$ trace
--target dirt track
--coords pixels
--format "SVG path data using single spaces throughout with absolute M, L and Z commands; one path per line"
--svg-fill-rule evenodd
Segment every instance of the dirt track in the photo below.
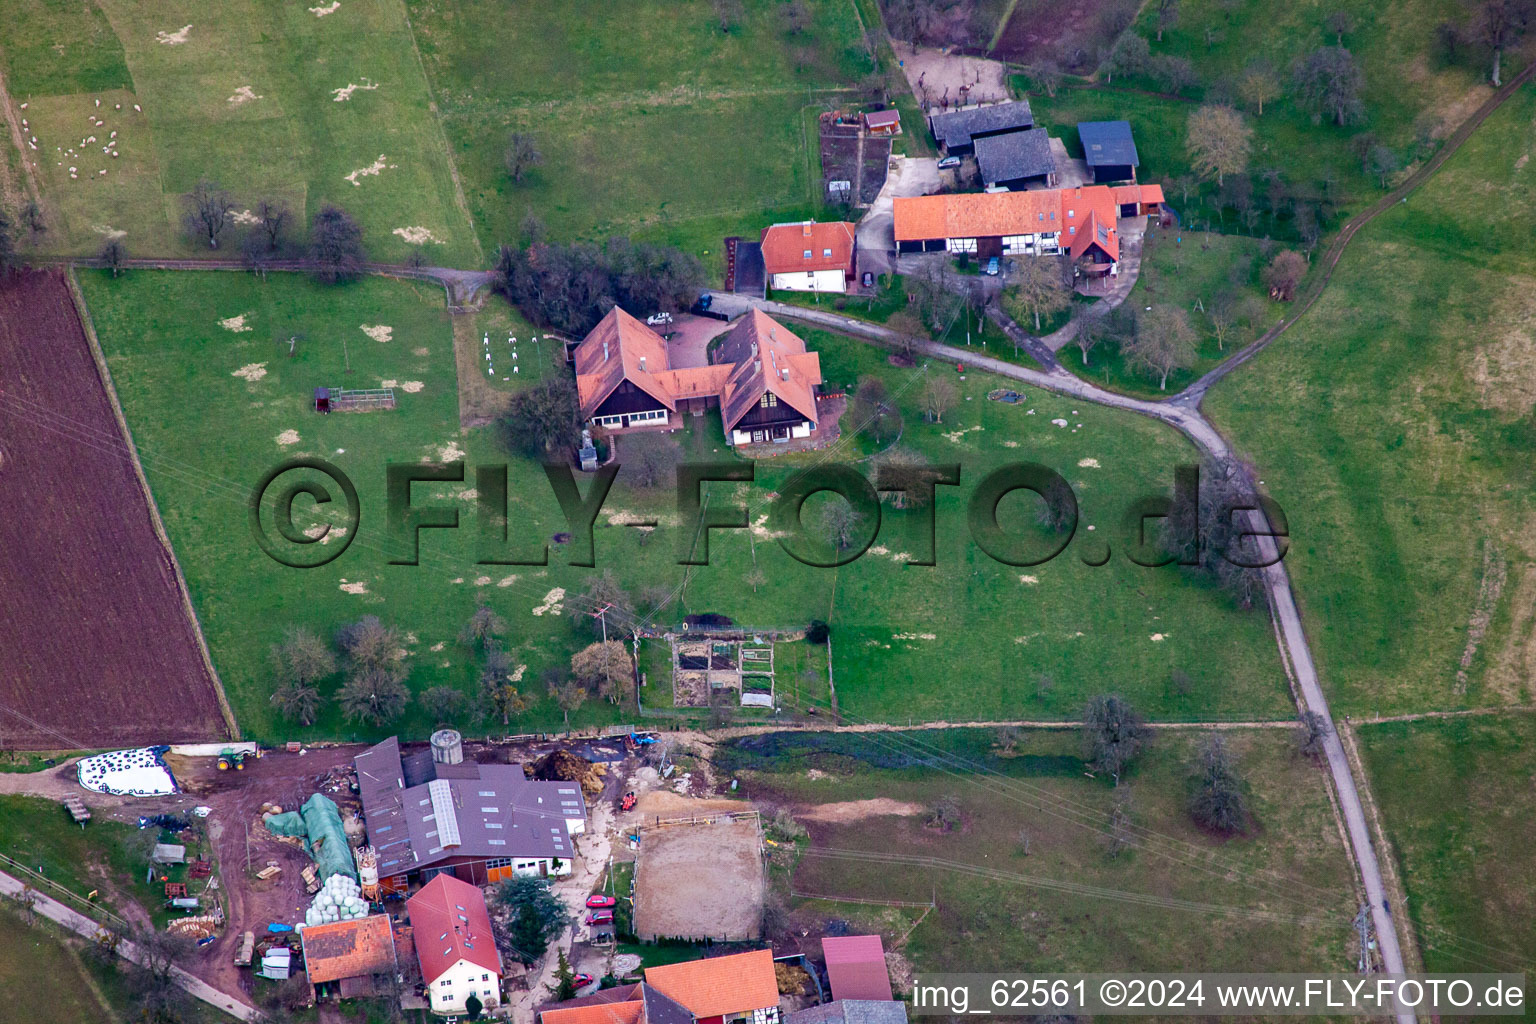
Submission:
M 157 537 L 142 489 L 61 272 L 25 273 L 0 283 L 0 509 L 0 582 L 7 611 L 0 625 L 0 747 L 16 749 L 84 749 L 222 738 L 226 734 L 213 683 L 202 661 L 193 624 L 183 607 L 169 553 Z

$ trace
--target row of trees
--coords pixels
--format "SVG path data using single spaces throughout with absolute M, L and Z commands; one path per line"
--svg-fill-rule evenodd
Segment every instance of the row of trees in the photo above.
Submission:
M 707 280 L 699 259 L 670 246 L 612 238 L 606 245 L 537 243 L 525 248 L 502 246 L 497 255 L 492 286 L 534 322 L 574 336 L 586 334 L 615 304 L 629 310 L 677 312 L 693 305 Z
M 347 721 L 376 727 L 398 719 L 411 706 L 408 653 L 400 630 L 372 615 L 338 628 L 330 643 L 304 627 L 290 627 L 269 652 L 276 687 L 270 699 L 281 715 L 302 725 L 313 725 L 324 705 L 320 684 L 340 672 L 344 678 L 334 700 Z M 450 724 L 472 711 L 477 718 L 499 718 L 503 726 L 530 709 L 535 699 L 522 683 L 526 666 L 519 666 L 505 646 L 506 622 L 488 605 L 480 604 L 462 627 L 457 641 L 479 666 L 474 699 L 455 686 L 437 685 L 424 690 L 418 699 L 423 712 L 437 724 Z M 634 697 L 634 663 L 622 641 L 605 638 L 582 648 L 571 657 L 568 674 L 554 668 L 546 671 L 542 680 L 548 694 L 567 715 L 582 706 L 590 694 L 616 704 Z M 579 607 L 606 608 L 616 636 L 634 618 L 633 602 L 606 570 L 576 602 Z M 603 631 L 606 622 L 591 627 Z
M 1219 835 L 1232 836 L 1246 833 L 1253 823 L 1249 786 L 1243 778 L 1230 747 L 1221 732 L 1207 732 L 1198 745 L 1189 784 L 1186 806 L 1192 820 L 1198 825 Z M 1142 715 L 1127 700 L 1114 694 L 1093 697 L 1085 707 L 1082 734 L 1082 756 L 1094 771 L 1107 775 L 1119 790 L 1125 773 L 1150 743 L 1152 732 Z M 1330 731 L 1328 720 L 1316 712 L 1304 711 L 1299 715 L 1295 733 L 1295 749 L 1299 755 L 1321 760 Z M 1122 797 L 1112 807 L 1107 833 L 1111 855 L 1136 843 L 1140 835 L 1131 818 L 1132 801 Z M 1015 735 L 1000 736 L 999 744 L 1011 750 L 1018 740 Z M 1021 834 L 1021 844 L 1028 853 L 1029 838 Z
M 337 206 L 325 203 L 315 215 L 304 248 L 318 278 L 331 283 L 360 274 L 366 261 L 361 230 L 351 216 Z M 241 255 L 253 270 L 262 271 L 273 261 L 292 255 L 295 248 L 288 238 L 293 215 L 286 201 L 262 198 L 251 207 L 248 216 L 240 219 L 246 226 L 237 243 Z M 217 250 L 234 221 L 238 205 L 232 193 L 214 181 L 202 179 L 183 198 L 183 226 L 189 238 Z

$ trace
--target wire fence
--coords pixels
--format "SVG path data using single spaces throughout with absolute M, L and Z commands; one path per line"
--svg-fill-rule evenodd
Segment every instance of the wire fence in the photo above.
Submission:
M 129 927 L 128 921 L 87 898 L 78 894 L 6 855 L 0 854 L 0 863 L 7 871 L 40 893 L 53 897 L 60 897 L 94 917 L 126 931 Z

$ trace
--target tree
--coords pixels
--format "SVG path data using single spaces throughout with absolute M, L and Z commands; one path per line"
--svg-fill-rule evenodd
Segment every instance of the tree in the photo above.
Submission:
M 1291 301 L 1297 287 L 1305 275 L 1307 268 L 1306 258 L 1300 253 L 1293 250 L 1283 250 L 1265 267 L 1261 274 L 1261 281 L 1273 300 L 1286 302 Z
M 345 719 L 373 726 L 380 725 L 398 718 L 405 710 L 410 700 L 410 692 L 404 682 L 404 668 L 397 664 L 363 670 L 350 676 L 339 692 L 337 698 Z
M 1334 34 L 1336 39 L 1336 46 L 1343 47 L 1344 43 L 1343 39 L 1344 35 L 1353 32 L 1356 26 L 1355 17 L 1347 10 L 1339 9 L 1333 11 L 1326 16 L 1324 23 L 1327 32 Z
M 188 234 L 207 239 L 210 248 L 218 248 L 219 238 L 227 226 L 235 205 L 231 194 L 209 179 L 201 179 L 183 199 L 186 208 L 184 223 Z
M 564 1001 L 574 998 L 577 990 L 574 979 L 575 976 L 564 949 L 557 949 L 558 959 L 555 980 L 554 1000 L 558 1002 Z
M 104 267 L 110 270 L 114 278 L 118 277 L 123 270 L 128 256 L 125 245 L 120 237 L 112 236 L 105 240 L 100 251 L 99 255 Z M 4 264 L 4 256 L 0 253 L 0 265 Z
M 287 204 L 280 200 L 261 200 L 256 206 L 254 214 L 257 219 L 256 229 L 265 241 L 268 252 L 276 252 L 282 247 L 283 235 L 292 214 Z
M 615 305 L 632 310 L 678 311 L 690 307 L 697 298 L 707 278 L 702 265 L 695 256 L 672 247 L 653 243 L 636 243 L 624 238 L 612 238 L 601 248 L 588 243 L 557 244 L 540 242 L 525 249 L 501 246 L 493 269 L 492 287 L 534 322 L 577 337 L 588 332 Z
M 1196 823 L 1212 831 L 1229 836 L 1245 831 L 1249 815 L 1244 784 L 1237 774 L 1223 735 L 1214 732 L 1206 735 L 1199 750 L 1198 773 L 1189 799 L 1189 812 Z
M 490 712 L 501 716 L 504 726 L 509 725 L 511 718 L 519 716 L 532 706 L 532 700 L 521 693 L 515 685 L 521 674 L 509 653 L 493 642 L 485 648 L 479 682 L 486 707 Z
M 615 705 L 633 694 L 634 680 L 634 666 L 629 654 L 622 642 L 611 640 L 592 644 L 571 656 L 571 673 L 576 682 L 595 691 Z
M 1492 52 L 1491 82 L 1496 88 L 1501 85 L 1501 64 L 1503 51 L 1515 43 L 1528 27 L 1531 17 L 1531 0 L 1485 0 L 1479 8 L 1472 27 L 1473 37 Z
M 1179 13 L 1179 0 L 1154 0 L 1156 33 L 1156 41 L 1161 42 L 1165 30 L 1170 30 L 1177 25 Z
M 859 376 L 849 411 L 851 415 L 846 424 L 856 431 L 865 433 L 876 445 L 883 445 L 888 440 L 900 434 L 902 430 L 901 416 L 884 383 L 879 377 L 867 374 Z
M 1196 337 L 1189 323 L 1188 315 L 1182 309 L 1160 307 L 1138 316 L 1135 337 L 1123 349 L 1132 368 L 1144 371 L 1158 378 L 1161 390 L 1166 390 L 1168 377 L 1173 371 L 1193 366 L 1197 352 Z
M 924 377 L 921 399 L 925 414 L 933 423 L 943 423 L 942 416 L 952 408 L 959 396 L 955 384 L 946 377 L 929 374 Z
M 258 229 L 254 228 L 241 235 L 239 242 L 240 255 L 246 266 L 250 271 L 265 278 L 265 274 L 273 255 L 268 246 L 266 236 Z
M 1055 533 L 1063 532 L 1075 523 L 1077 518 L 1077 509 L 1076 500 L 1069 484 L 1059 475 L 1054 477 L 1047 486 L 1036 514 L 1036 521 L 1042 528 Z
M 1248 126 L 1240 113 L 1227 106 L 1208 104 L 1200 107 L 1190 115 L 1187 126 L 1186 147 L 1196 171 L 1207 179 L 1214 178 L 1220 187 L 1226 174 L 1238 174 L 1246 169 L 1252 144 L 1252 129 Z
M 1106 57 L 1103 66 L 1107 84 L 1111 83 L 1115 74 L 1131 76 L 1145 72 L 1150 64 L 1151 57 L 1149 44 L 1145 38 L 1135 33 L 1127 32 L 1118 39 Z
M 465 1012 L 467 1020 L 472 1021 L 477 1021 L 481 1019 L 483 1013 L 484 1005 L 480 999 L 472 992 L 471 992 L 465 1001 Z
M 579 710 L 586 700 L 587 694 L 586 689 L 574 680 L 568 680 L 551 688 L 551 694 L 562 711 L 567 729 L 569 725 L 569 715 L 574 711 Z
M 844 497 L 835 494 L 825 497 L 817 516 L 817 528 L 823 538 L 840 552 L 848 550 L 859 537 L 860 529 L 865 517 Z
M 1247 63 L 1236 83 L 1237 93 L 1243 102 L 1253 105 L 1258 116 L 1262 116 L 1264 104 L 1278 97 L 1280 93 L 1280 80 L 1272 65 L 1261 57 Z
M 1017 263 L 1009 295 L 1028 315 L 1033 316 L 1035 332 L 1039 333 L 1042 328 L 1042 317 L 1056 314 L 1066 308 L 1070 302 L 1070 293 L 1064 283 L 1064 274 L 1060 257 L 1037 256 L 1032 258 L 1027 257 Z
M 712 0 L 712 7 L 721 32 L 727 35 L 737 28 L 743 19 L 744 12 L 741 0 Z
M 790 0 L 782 8 L 782 15 L 786 31 L 791 35 L 798 35 L 804 32 L 811 22 L 810 13 L 803 0 Z
M 807 643 L 813 645 L 826 645 L 830 635 L 830 627 L 825 621 L 813 618 L 808 625 L 805 638 Z
M 378 617 L 369 615 L 343 627 L 335 634 L 335 641 L 345 657 L 349 672 L 356 673 L 378 668 L 384 668 L 397 662 L 403 651 L 399 634 L 394 627 L 385 625 Z
M 1381 188 L 1387 188 L 1387 178 L 1400 168 L 1400 163 L 1396 153 L 1389 147 L 1378 143 L 1371 148 L 1367 159 L 1369 171 L 1378 178 Z
M 1044 60 L 1028 69 L 1028 76 L 1038 89 L 1048 97 L 1054 97 L 1058 90 L 1064 77 L 1064 73 L 1054 61 Z
M 1224 344 L 1243 312 L 1243 303 L 1238 294 L 1230 290 L 1225 290 L 1218 293 L 1206 307 L 1206 313 L 1217 341 L 1219 351 L 1224 351 Z
M 880 453 L 873 459 L 877 472 L 876 480 L 883 492 L 888 486 L 896 488 L 885 492 L 889 494 L 892 506 L 897 509 L 922 509 L 933 499 L 934 485 L 924 485 L 922 475 L 930 464 L 924 456 L 915 450 L 900 445 Z
M 1327 736 L 1332 732 L 1328 719 L 1322 714 L 1309 710 L 1300 712 L 1296 733 L 1297 751 L 1303 755 L 1316 759 L 1324 755 Z
M 320 695 L 315 683 L 336 671 L 335 656 L 323 640 L 311 631 L 302 627 L 288 627 L 282 642 L 273 645 L 270 652 L 274 673 L 280 684 L 270 699 L 282 715 L 303 725 L 313 725 L 320 703 Z
M 420 703 L 435 725 L 447 725 L 460 716 L 468 703 L 466 696 L 462 691 L 448 685 L 440 685 L 429 688 L 420 695 Z
M 1104 325 L 1101 318 L 1091 313 L 1089 307 L 1079 307 L 1074 309 L 1071 322 L 1074 328 L 1070 343 L 1079 349 L 1083 365 L 1087 367 L 1089 354 L 1104 337 Z
M 569 918 L 567 910 L 546 879 L 523 876 L 510 879 L 502 883 L 495 895 L 495 901 L 509 914 L 505 927 L 505 943 L 500 943 L 503 953 L 529 967 L 542 956 L 550 943 L 567 925 Z
M 317 265 L 316 276 L 325 283 L 336 283 L 359 274 L 364 268 L 365 258 L 360 227 L 346 212 L 337 207 L 327 204 L 317 213 L 311 228 L 310 243 L 310 257 Z
M 946 332 L 964 307 L 965 299 L 954 291 L 949 282 L 943 265 L 937 262 L 927 262 L 919 274 L 908 275 L 905 279 L 912 304 L 925 326 L 933 332 Z
M 19 259 L 15 248 L 14 231 L 14 225 L 4 210 L 0 208 L 0 277 L 4 276 L 19 265 Z
M 665 488 L 670 489 L 674 486 L 676 468 L 683 458 L 681 446 L 667 434 L 648 432 L 629 435 L 623 438 L 621 453 L 625 479 L 639 489 Z
M 1162 523 L 1161 547 L 1183 566 L 1209 578 L 1244 610 L 1266 604 L 1267 590 L 1255 540 L 1236 522 L 1235 509 L 1259 507 L 1260 503 L 1247 474 L 1233 462 L 1210 460 L 1200 467 L 1200 486 L 1197 494 L 1182 488 Z
M 129 991 L 133 1006 L 133 1019 L 166 1024 L 187 1020 L 197 1011 L 192 1008 L 192 999 L 179 983 L 179 971 L 190 959 L 194 946 L 191 939 L 180 933 L 143 928 L 135 930 L 129 939 L 139 952 L 136 966 L 129 968 Z
M 43 209 L 37 199 L 28 199 L 22 208 L 22 220 L 26 225 L 29 233 L 35 236 L 45 233 L 47 228 Z
M 1164 54 L 1153 57 L 1146 72 L 1164 91 L 1177 94 L 1195 85 L 1199 79 L 1192 62 L 1187 58 Z
M 1360 120 L 1365 110 L 1359 95 L 1363 85 L 1363 76 L 1352 54 L 1341 46 L 1319 48 L 1297 63 L 1293 75 L 1298 101 L 1312 108 L 1320 116 L 1327 117 L 1340 126 Z
M 297 722 L 302 725 L 312 725 L 316 719 L 321 701 L 320 691 L 312 684 L 293 682 L 288 682 L 280 685 L 271 695 L 270 700 L 284 718 Z
M 586 624 L 596 638 L 602 639 L 607 635 L 617 635 L 626 629 L 628 624 L 634 621 L 635 611 L 633 599 L 621 585 L 611 569 L 605 569 L 597 576 L 592 578 L 588 586 L 576 603 L 577 608 L 593 613 Z M 603 615 L 595 614 L 606 607 L 608 611 Z M 573 621 L 581 625 L 577 616 L 573 616 Z
M 504 153 L 504 164 L 514 183 L 521 184 L 526 174 L 532 168 L 543 163 L 543 156 L 537 146 L 536 141 L 532 135 L 524 132 L 517 131 L 510 134 Z
M 1145 745 L 1150 735 L 1142 716 L 1124 699 L 1115 695 L 1100 695 L 1089 700 L 1084 713 L 1083 740 L 1084 757 L 1094 769 L 1108 773 L 1117 787 L 1124 770 Z
M 751 587 L 754 594 L 756 594 L 761 586 L 767 585 L 768 578 L 765 572 L 759 567 L 755 565 L 745 573 L 742 580 Z
M 942 832 L 948 833 L 962 826 L 962 811 L 958 801 L 953 795 L 946 795 L 937 799 L 930 808 L 927 820 L 928 826 Z
M 559 453 L 563 455 L 574 449 L 580 439 L 579 405 L 572 381 L 564 375 L 556 375 L 544 379 L 532 387 L 517 392 L 509 404 L 508 412 L 501 421 L 503 439 L 510 449 L 537 459 L 547 459 Z
M 506 632 L 506 621 L 488 605 L 482 602 L 477 604 L 476 608 L 460 631 L 459 642 L 467 646 L 477 646 L 484 650 L 488 649 L 494 644 L 495 639 Z

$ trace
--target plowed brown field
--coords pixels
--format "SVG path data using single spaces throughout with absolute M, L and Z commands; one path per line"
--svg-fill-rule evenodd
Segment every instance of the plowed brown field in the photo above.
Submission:
M 25 274 L 0 281 L 0 749 L 82 749 L 216 739 L 226 734 L 213 682 L 203 663 L 193 626 L 181 600 L 169 555 L 154 529 L 146 501 L 63 276 L 54 272 Z

